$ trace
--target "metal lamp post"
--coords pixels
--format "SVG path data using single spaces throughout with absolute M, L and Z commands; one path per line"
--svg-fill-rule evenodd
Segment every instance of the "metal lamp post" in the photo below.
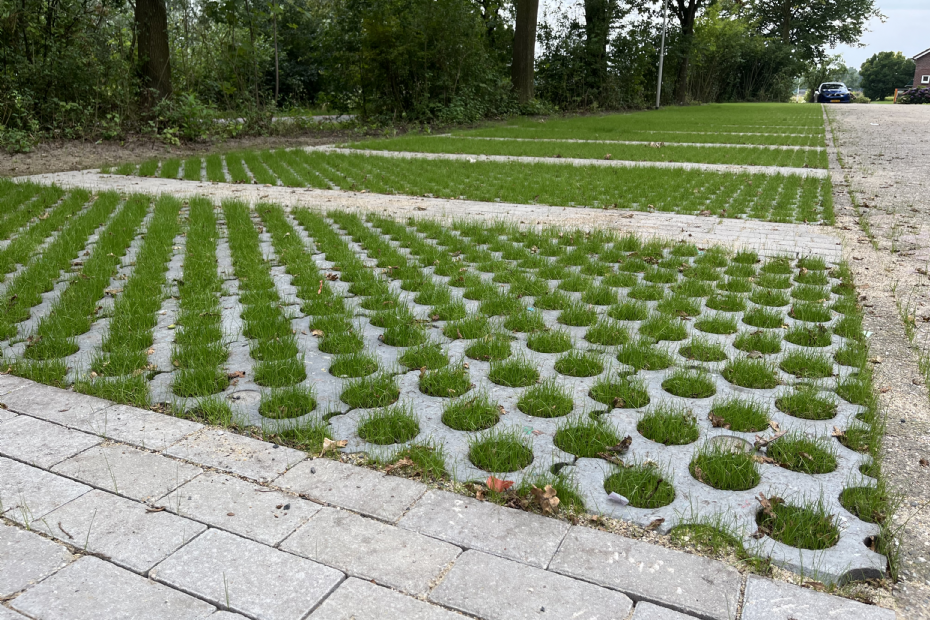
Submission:
M 661 40 L 660 53 L 658 71 L 658 78 L 655 109 L 661 108 L 661 93 L 663 73 L 664 54 L 667 20 L 667 9 L 666 0 L 662 0 L 663 12 L 663 22 Z

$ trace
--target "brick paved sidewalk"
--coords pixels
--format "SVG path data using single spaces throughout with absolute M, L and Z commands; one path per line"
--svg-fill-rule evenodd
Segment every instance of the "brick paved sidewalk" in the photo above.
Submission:
M 741 573 L 720 562 L 436 490 L 416 482 L 325 459 L 310 459 L 305 453 L 187 421 L 0 374 L 0 619 L 76 620 L 100 618 L 327 620 L 450 620 L 461 617 L 650 620 L 724 619 L 763 620 L 892 620 L 894 612 Z
M 789 254 L 797 256 L 816 255 L 834 263 L 841 259 L 842 245 L 830 227 L 801 224 L 774 223 L 755 220 L 591 208 L 499 203 L 406 196 L 396 196 L 346 191 L 203 182 L 104 174 L 91 170 L 37 175 L 15 179 L 70 188 L 79 187 L 95 191 L 112 191 L 154 194 L 169 193 L 176 197 L 206 196 L 215 200 L 236 199 L 252 204 L 262 201 L 289 206 L 306 206 L 310 208 L 370 212 L 396 217 L 471 218 L 509 220 L 528 225 L 547 225 L 585 228 L 600 227 L 675 240 L 685 240 L 700 245 L 724 244 L 735 249 L 752 249 L 765 256 Z

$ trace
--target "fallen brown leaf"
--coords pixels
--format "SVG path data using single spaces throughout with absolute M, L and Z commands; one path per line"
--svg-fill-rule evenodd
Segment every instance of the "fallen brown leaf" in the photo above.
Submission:
M 615 445 L 607 448 L 607 451 L 614 452 L 622 454 L 627 452 L 632 442 L 632 437 L 628 435 Z
M 311 330 L 311 335 L 317 337 L 321 337 L 325 334 L 322 330 L 318 329 L 315 329 Z
M 648 531 L 656 530 L 661 524 L 665 522 L 665 518 L 657 518 L 650 523 L 644 528 Z
M 396 469 L 400 469 L 412 466 L 416 464 L 408 457 L 404 457 L 395 463 L 389 465 L 384 469 L 385 473 L 390 473 Z
M 328 438 L 324 438 L 322 448 L 320 455 L 321 456 L 328 451 L 335 450 L 346 447 L 347 443 L 347 440 L 332 440 Z
M 239 371 L 235 371 L 230 373 L 227 373 L 227 377 L 230 379 L 242 378 L 245 377 L 245 372 L 240 370 Z
M 765 514 L 777 519 L 777 515 L 773 512 L 773 507 L 778 504 L 783 503 L 783 499 L 776 496 L 772 496 L 767 498 L 764 494 L 760 492 L 757 497 L 757 499 L 761 505 Z
M 166 510 L 166 507 L 162 506 L 154 506 L 146 509 L 146 513 L 153 513 L 162 512 Z
M 713 427 L 720 428 L 729 429 L 732 427 L 727 423 L 723 417 L 716 415 L 710 412 L 708 418 L 710 420 Z
M 703 471 L 699 466 L 695 466 L 694 471 L 694 475 L 696 479 L 700 482 L 704 483 L 703 476 Z
M 768 423 L 772 430 L 778 432 L 781 430 L 779 424 L 775 421 L 770 419 L 769 423 Z
M 924 467 L 930 467 L 930 460 L 929 462 L 927 458 L 922 458 L 919 460 L 919 464 Z
M 486 481 L 486 484 L 489 489 L 499 493 L 505 491 L 514 485 L 513 481 L 502 480 L 497 478 L 493 476 L 489 476 Z
M 555 489 L 550 485 L 546 485 L 542 490 L 534 486 L 531 488 L 531 492 L 537 502 L 544 513 L 548 514 L 555 511 L 560 502 Z
M 841 439 L 846 437 L 845 433 L 844 431 L 839 429 L 838 427 L 834 426 L 832 431 L 831 436 Z
M 772 436 L 767 438 L 760 435 L 756 435 L 755 438 L 754 446 L 757 450 L 777 440 L 786 434 L 786 431 L 782 430 L 777 432 Z
M 597 456 L 615 465 L 624 466 L 624 462 L 619 458 L 606 452 L 598 452 Z

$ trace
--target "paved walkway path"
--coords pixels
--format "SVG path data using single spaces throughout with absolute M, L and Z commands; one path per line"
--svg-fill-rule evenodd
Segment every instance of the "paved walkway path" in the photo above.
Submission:
M 892 620 L 895 612 L 750 575 L 717 561 L 433 489 L 411 480 L 390 476 L 187 421 L 0 374 L 0 620 L 81 620 L 86 618 L 330 620 L 451 620 L 465 616 L 484 619 L 543 618 L 663 620 L 822 620 Z
M 799 224 L 783 224 L 750 220 L 648 212 L 572 207 L 560 207 L 386 195 L 345 191 L 186 181 L 180 180 L 101 174 L 97 171 L 79 171 L 37 175 L 18 179 L 47 184 L 55 183 L 63 187 L 81 187 L 93 190 L 109 190 L 154 194 L 169 193 L 176 196 L 204 195 L 216 200 L 237 199 L 253 204 L 262 201 L 285 205 L 325 209 L 338 208 L 350 211 L 372 211 L 397 217 L 408 217 L 505 219 L 529 225 L 549 225 L 584 228 L 605 227 L 620 231 L 693 242 L 701 246 L 723 244 L 736 248 L 754 249 L 767 256 L 784 254 L 821 256 L 830 261 L 840 260 L 842 252 L 841 242 L 828 227 Z
M 508 162 L 534 164 L 539 163 L 561 165 L 614 167 L 639 167 L 706 171 L 710 172 L 779 175 L 796 175 L 804 177 L 826 178 L 830 175 L 828 169 L 737 165 L 682 162 L 607 160 L 598 159 L 541 157 L 415 152 L 342 148 L 329 146 L 306 147 L 306 151 L 319 151 L 344 154 L 354 154 L 409 159 Z

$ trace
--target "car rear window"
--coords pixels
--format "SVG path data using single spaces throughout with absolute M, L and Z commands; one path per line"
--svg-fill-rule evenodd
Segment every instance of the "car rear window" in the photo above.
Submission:
M 843 84 L 839 83 L 826 83 L 822 85 L 823 90 L 824 89 L 842 89 L 846 87 Z

